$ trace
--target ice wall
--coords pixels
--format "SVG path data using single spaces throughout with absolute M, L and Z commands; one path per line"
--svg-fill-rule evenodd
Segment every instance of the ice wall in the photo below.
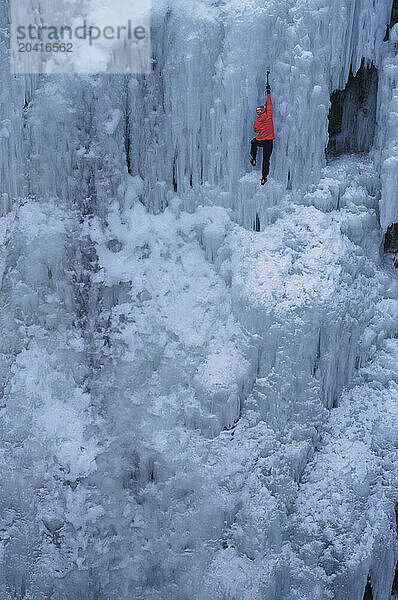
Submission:
M 385 600 L 390 592 L 396 555 L 393 517 L 396 483 L 396 285 L 378 264 L 379 231 L 376 204 L 394 219 L 394 84 L 394 30 L 388 42 L 382 43 L 392 1 L 277 1 L 177 2 L 156 5 L 153 24 L 154 73 L 144 77 L 13 78 L 2 68 L 1 190 L 5 216 L 2 222 L 2 360 L 0 366 L 4 403 L 1 408 L 5 471 L 0 499 L 2 537 L 1 590 L 4 599 L 178 599 L 279 600 L 332 598 L 360 600 L 370 573 L 376 599 Z M 378 173 L 367 160 L 343 160 L 324 168 L 330 93 L 346 84 L 351 67 L 354 74 L 364 58 L 380 70 L 377 149 L 383 148 L 381 190 Z M 254 107 L 263 99 L 264 71 L 271 68 L 277 136 L 269 184 L 265 194 L 247 165 Z M 7 64 L 5 32 L 2 63 Z
M 382 196 L 380 204 L 380 219 L 382 228 L 385 232 L 389 225 L 398 221 L 398 207 L 396 194 L 398 171 L 397 139 L 398 131 L 398 33 L 398 26 L 396 23 L 389 33 L 389 40 L 384 43 L 385 55 L 382 65 L 380 80 L 381 87 L 379 97 L 378 120 L 379 124 L 378 135 L 379 133 L 378 149 L 382 181 Z
M 289 182 L 293 189 L 317 180 L 324 162 L 323 150 L 327 147 L 327 121 L 330 93 L 345 86 L 351 68 L 355 74 L 363 60 L 380 64 L 385 29 L 390 17 L 391 1 L 377 3 L 347 1 L 337 5 L 332 2 L 262 2 L 246 3 L 230 2 L 217 5 L 202 2 L 184 3 L 173 2 L 168 9 L 167 18 L 158 29 L 163 46 L 160 53 L 155 45 L 156 62 L 153 74 L 138 84 L 145 101 L 140 105 L 139 120 L 147 125 L 144 147 L 135 134 L 131 141 L 137 172 L 145 177 L 151 205 L 156 211 L 165 204 L 165 190 L 170 189 L 173 181 L 180 194 L 203 182 L 214 184 L 231 193 L 224 201 L 232 204 L 237 181 L 247 169 L 247 155 L 241 150 L 248 147 L 255 107 L 263 98 L 265 70 L 271 67 L 277 135 L 272 175 L 283 184 Z M 161 169 L 153 173 L 153 152 L 162 154 Z M 138 114 L 135 100 L 130 114 Z M 196 93 L 200 81 L 201 93 Z
M 266 69 L 271 67 L 277 136 L 271 174 L 280 183 L 295 189 L 318 180 L 324 161 L 323 151 L 327 145 L 327 120 L 331 91 L 345 87 L 351 67 L 355 74 L 363 58 L 379 67 L 383 50 L 383 38 L 391 10 L 390 0 L 369 6 L 367 1 L 347 1 L 337 7 L 331 2 L 300 3 L 262 2 L 244 4 L 232 2 L 218 4 L 204 2 L 157 4 L 153 19 L 153 43 L 154 69 L 152 74 L 114 85 L 102 84 L 113 106 L 112 93 L 120 89 L 118 107 L 121 112 L 116 142 L 118 149 L 129 154 L 125 161 L 133 175 L 139 174 L 145 180 L 146 204 L 153 211 L 163 210 L 172 192 L 185 193 L 205 182 L 219 186 L 224 205 L 233 206 L 239 179 L 247 170 L 247 155 L 243 151 L 251 137 L 254 107 L 263 100 L 264 78 Z M 39 178 L 42 183 L 41 193 L 62 192 L 64 160 L 79 164 L 72 156 L 77 149 L 68 146 L 68 133 L 54 136 L 50 128 L 45 147 L 34 149 Z M 19 88 L 12 81 L 5 68 L 1 73 L 5 80 L 2 93 L 5 116 L 9 110 L 17 111 L 13 118 L 6 117 L 12 127 L 26 119 L 35 82 L 31 77 L 20 78 Z M 13 145 L 23 138 L 20 131 L 8 137 L 6 123 L 2 129 L 4 187 L 12 194 L 21 178 L 25 154 Z M 40 165 L 48 163 L 48 156 L 63 156 L 44 178 L 40 173 Z M 49 102 L 49 122 L 58 130 L 61 117 L 52 114 Z M 93 111 L 93 120 L 98 112 L 86 97 L 86 111 Z M 62 194 L 74 195 L 69 182 Z M 391 94 L 390 81 L 386 81 L 386 95 Z M 65 85 L 67 97 L 72 95 L 72 89 Z M 21 94 L 14 100 L 6 94 Z M 392 30 L 389 45 L 394 46 Z M 87 116 L 82 107 L 80 118 Z

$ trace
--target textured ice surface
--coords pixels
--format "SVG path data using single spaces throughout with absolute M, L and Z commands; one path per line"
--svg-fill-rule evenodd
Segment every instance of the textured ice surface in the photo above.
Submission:
M 154 71 L 149 77 L 11 78 L 8 69 L 6 29 L 2 29 L 0 156 L 2 215 L 0 222 L 1 381 L 0 600 L 138 599 L 147 600 L 361 600 L 369 575 L 375 600 L 390 598 L 396 561 L 398 294 L 397 279 L 384 269 L 379 249 L 384 229 L 396 219 L 396 33 L 383 43 L 392 1 L 354 0 L 187 2 L 157 5 L 153 19 Z M 379 75 L 375 145 L 370 155 L 344 155 L 325 164 L 330 93 L 345 86 L 351 67 L 355 74 L 363 59 L 376 65 Z M 248 172 L 248 149 L 254 108 L 262 99 L 265 68 L 271 67 L 277 136 L 269 183 L 259 188 L 259 171 Z M 7 4 L 1 4 L 0 16 L 7 23 Z
M 392 29 L 390 40 L 391 50 L 384 60 L 381 75 L 382 90 L 380 95 L 381 99 L 378 118 L 380 125 L 379 132 L 381 148 L 380 155 L 381 160 L 382 194 L 380 205 L 380 217 L 382 229 L 387 229 L 389 224 L 398 222 L 398 205 L 396 197 L 396 191 L 398 183 L 398 148 L 397 144 L 398 134 L 398 63 L 396 47 L 398 42 L 392 36 L 392 32 L 398 33 L 398 24 Z

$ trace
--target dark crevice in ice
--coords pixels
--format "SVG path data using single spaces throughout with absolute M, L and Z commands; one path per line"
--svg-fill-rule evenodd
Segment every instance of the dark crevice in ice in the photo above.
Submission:
M 388 228 L 385 234 L 384 241 L 384 252 L 398 252 L 398 223 L 392 223 Z
M 261 230 L 261 224 L 260 219 L 258 213 L 256 213 L 255 219 L 253 223 L 253 230 L 257 232 L 260 232 Z
M 398 564 L 397 562 L 395 573 L 393 584 L 392 588 L 391 595 L 397 595 L 398 593 Z
M 364 593 L 363 600 L 373 600 L 373 591 L 370 579 L 369 577 L 368 579 Z
M 390 37 L 390 31 L 392 27 L 398 23 L 398 0 L 394 0 L 392 6 L 391 16 L 389 24 L 387 24 L 386 33 L 384 40 L 384 41 L 388 41 Z
M 326 156 L 333 156 L 345 153 L 352 153 L 369 152 L 373 144 L 375 131 L 378 82 L 378 72 L 374 65 L 365 66 L 363 62 L 355 76 L 351 70 L 346 87 L 342 90 L 335 90 L 331 96 L 331 106 L 329 114 L 329 141 L 326 151 Z
M 384 253 L 390 256 L 390 258 L 395 267 L 398 268 L 398 223 L 393 223 L 388 227 L 386 232 L 384 236 L 384 244 L 383 242 Z
M 130 113 L 130 103 L 128 83 L 127 82 L 126 91 L 126 95 L 125 118 L 125 135 L 124 133 L 125 148 L 126 164 L 128 172 L 131 176 L 133 173 L 132 169 L 131 150 L 131 136 Z

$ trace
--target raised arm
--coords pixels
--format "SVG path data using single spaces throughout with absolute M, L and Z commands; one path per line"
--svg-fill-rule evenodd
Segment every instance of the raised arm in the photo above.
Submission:
M 270 88 L 267 87 L 267 96 L 266 107 L 267 117 L 268 119 L 272 119 L 273 115 L 273 106 L 271 98 L 271 93 Z

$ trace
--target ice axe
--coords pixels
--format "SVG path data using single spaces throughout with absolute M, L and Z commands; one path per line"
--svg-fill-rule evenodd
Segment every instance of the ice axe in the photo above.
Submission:
M 267 76 L 266 91 L 267 93 L 267 91 L 270 87 L 269 80 L 270 71 L 267 71 Z

